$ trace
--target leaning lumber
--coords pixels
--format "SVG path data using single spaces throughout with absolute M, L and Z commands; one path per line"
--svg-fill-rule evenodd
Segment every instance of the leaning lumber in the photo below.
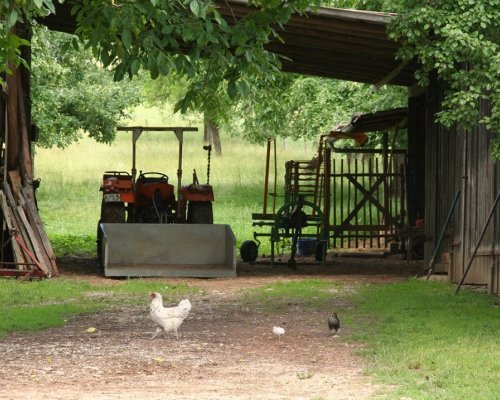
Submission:
M 51 275 L 56 276 L 59 274 L 57 269 L 56 256 L 51 244 L 46 233 L 45 228 L 38 212 L 35 202 L 34 194 L 32 186 L 25 185 L 22 189 L 22 196 L 25 202 L 25 209 L 27 213 L 28 219 L 31 223 L 35 230 L 38 234 L 49 259 L 51 267 Z
M 19 265 L 19 269 L 25 269 L 26 260 L 25 259 L 22 251 L 19 245 L 16 241 L 12 240 L 12 237 L 15 233 L 17 229 L 14 224 L 12 220 L 12 213 L 10 208 L 8 204 L 6 196 L 2 189 L 0 191 L 0 195 L 1 207 L 3 215 L 3 218 L 6 224 L 9 233 L 12 246 L 14 261 L 16 263 Z

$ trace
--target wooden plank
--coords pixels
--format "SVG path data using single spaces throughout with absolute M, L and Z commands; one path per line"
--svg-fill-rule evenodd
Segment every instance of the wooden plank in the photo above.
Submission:
M 12 211 L 13 218 L 16 222 L 18 229 L 19 236 L 24 244 L 31 253 L 34 254 L 35 250 L 31 243 L 31 239 L 24 223 L 19 213 L 17 203 L 13 195 L 10 187 L 8 183 L 5 183 L 3 187 L 6 196 L 10 207 Z M 32 261 L 28 253 L 24 252 L 25 259 L 29 262 Z
M 13 171 L 9 171 L 9 178 L 12 184 L 12 194 L 16 194 L 17 200 L 14 198 L 12 201 L 17 204 L 16 209 L 18 218 L 21 220 L 23 228 L 23 241 L 31 253 L 36 259 L 39 264 L 43 264 L 41 267 L 46 275 L 50 275 L 49 273 L 51 266 L 50 262 L 43 247 L 40 236 L 32 229 L 32 223 L 28 220 L 24 207 L 26 203 L 23 196 L 22 191 L 21 177 L 18 170 Z M 32 258 L 28 253 L 27 258 Z
M 28 219 L 32 222 L 32 226 L 36 227 L 39 234 L 44 247 L 50 261 L 51 267 L 52 276 L 58 276 L 58 271 L 56 261 L 56 256 L 46 233 L 45 229 L 35 205 L 33 189 L 31 187 L 25 186 L 22 190 L 23 196 L 26 202 L 25 206 L 27 213 Z
M 12 213 L 11 209 L 8 204 L 7 198 L 3 190 L 0 190 L 1 207 L 9 232 L 9 234 L 17 232 L 17 228 L 12 218 Z M 14 257 L 14 261 L 19 264 L 19 269 L 25 269 L 25 267 L 21 265 L 26 263 L 26 260 L 23 254 L 23 252 L 18 243 L 13 239 L 11 234 L 11 241 L 13 252 Z
M 51 273 L 51 263 L 45 250 L 40 240 L 39 235 L 35 234 L 27 218 L 24 210 L 22 206 L 18 206 L 17 210 L 22 221 L 24 225 L 28 235 L 29 241 L 25 240 L 25 244 L 30 243 L 33 249 L 32 253 L 36 258 L 38 262 L 44 273 L 50 277 Z
M 18 170 L 11 170 L 13 171 L 8 171 L 8 176 L 10 181 L 12 185 L 11 186 L 12 193 L 14 196 L 14 200 L 19 200 L 22 195 L 21 193 L 21 189 L 22 185 L 21 184 L 22 180 L 20 174 Z
M 31 145 L 28 132 L 27 123 L 26 124 L 27 118 L 25 107 L 21 74 L 21 70 L 17 68 L 16 73 L 18 76 L 17 82 L 18 88 L 18 116 L 20 132 L 20 166 L 24 176 L 30 183 L 33 178 L 33 169 L 31 153 Z
M 8 131 L 6 134 L 5 155 L 6 161 L 7 159 L 6 166 L 7 170 L 17 169 L 17 167 L 20 144 L 18 131 L 17 104 L 17 74 L 7 74 L 6 80 L 8 91 L 7 104 L 8 126 Z M 15 69 L 11 64 L 9 68 Z M 11 29 L 15 30 L 15 27 Z

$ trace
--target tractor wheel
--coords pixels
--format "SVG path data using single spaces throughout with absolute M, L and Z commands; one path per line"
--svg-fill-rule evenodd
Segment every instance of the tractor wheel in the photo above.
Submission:
M 188 209 L 187 223 L 198 224 L 213 224 L 213 216 L 212 203 L 208 201 L 204 202 L 189 202 Z
M 109 202 L 107 203 L 103 201 L 101 208 L 101 221 L 99 222 L 106 223 L 125 223 L 126 220 L 125 215 L 125 204 L 120 202 Z
M 257 259 L 258 253 L 258 246 L 255 241 L 249 240 L 243 241 L 240 247 L 240 253 L 241 259 L 245 262 L 253 262 Z

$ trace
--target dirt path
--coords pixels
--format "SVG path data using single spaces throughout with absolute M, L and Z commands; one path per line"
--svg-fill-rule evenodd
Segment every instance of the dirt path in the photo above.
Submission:
M 348 288 L 356 288 L 358 284 L 389 282 L 409 276 L 408 266 L 403 263 L 380 260 L 368 267 L 358 260 L 345 260 L 333 267 L 301 266 L 293 273 L 283 266 L 272 270 L 267 266 L 240 266 L 238 279 L 175 279 L 204 289 L 204 293 L 192 298 L 193 310 L 180 329 L 180 338 L 163 335 L 151 341 L 154 327 L 148 316 L 148 299 L 142 307 L 121 308 L 108 312 L 71 318 L 64 327 L 40 332 L 10 335 L 0 341 L 0 383 L 2 399 L 162 399 L 166 398 L 189 399 L 368 399 L 381 388 L 363 374 L 363 360 L 353 355 L 353 345 L 346 340 L 355 327 L 344 327 L 339 337 L 330 336 L 325 325 L 325 310 L 305 311 L 293 305 L 279 314 L 270 314 L 238 302 L 239 289 L 258 286 L 275 281 L 316 277 L 341 281 Z M 62 267 L 63 275 L 70 278 L 113 283 L 89 272 L 79 262 Z M 271 328 L 278 324 L 285 327 L 287 333 L 281 338 L 272 335 Z M 85 331 L 90 327 L 96 327 L 96 332 L 90 334 Z

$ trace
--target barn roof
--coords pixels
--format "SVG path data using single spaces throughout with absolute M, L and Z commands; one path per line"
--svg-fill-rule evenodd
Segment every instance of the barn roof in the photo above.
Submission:
M 353 10 L 326 8 L 322 7 L 316 11 L 312 11 L 302 15 L 294 15 L 283 28 L 276 27 L 283 41 L 273 38 L 267 46 L 268 51 L 287 57 L 282 61 L 283 71 L 374 84 L 388 83 L 410 87 L 414 82 L 413 73 L 416 67 L 415 63 L 405 64 L 398 61 L 395 56 L 400 44 L 389 39 L 386 30 L 387 25 L 394 14 Z M 62 4 L 56 4 L 56 12 L 41 21 L 51 29 L 70 33 L 75 30 L 76 22 L 70 11 L 72 2 L 66 2 Z M 217 2 L 220 11 L 229 23 L 252 12 L 252 8 L 248 6 L 245 0 L 225 0 Z
M 395 127 L 402 128 L 406 127 L 407 121 L 408 110 L 405 106 L 404 108 L 399 108 L 370 113 L 359 114 L 359 113 L 353 115 L 349 124 L 346 125 L 339 129 L 340 132 L 347 133 L 361 133 L 383 131 L 389 130 Z

